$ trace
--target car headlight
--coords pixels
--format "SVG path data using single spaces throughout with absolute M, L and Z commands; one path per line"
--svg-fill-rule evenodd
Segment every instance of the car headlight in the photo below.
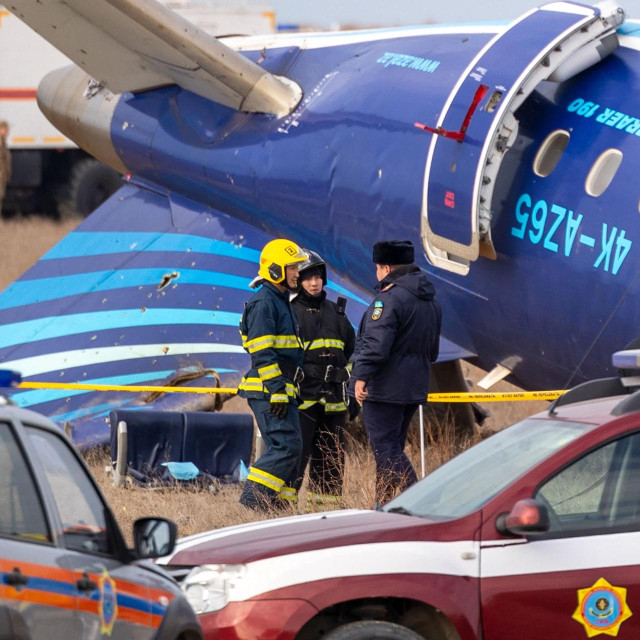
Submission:
M 204 565 L 196 567 L 187 575 L 182 584 L 182 588 L 187 599 L 197 614 L 201 614 L 220 610 L 228 604 L 230 590 L 238 579 L 242 578 L 246 572 L 246 565 L 229 565 L 219 564 L 217 565 Z

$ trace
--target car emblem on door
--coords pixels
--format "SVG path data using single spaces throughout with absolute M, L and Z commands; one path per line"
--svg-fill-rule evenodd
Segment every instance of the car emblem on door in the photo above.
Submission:
M 116 583 L 109 575 L 105 568 L 103 575 L 100 580 L 100 597 L 99 612 L 101 623 L 101 633 L 110 636 L 118 613 L 116 587 Z
M 588 638 L 601 634 L 617 636 L 620 626 L 632 613 L 626 602 L 627 588 L 612 586 L 605 578 L 601 578 L 591 587 L 578 590 L 578 606 L 571 617 L 583 625 Z

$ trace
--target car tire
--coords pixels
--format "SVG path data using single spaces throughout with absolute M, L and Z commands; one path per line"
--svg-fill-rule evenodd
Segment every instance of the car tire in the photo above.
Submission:
M 361 621 L 355 622 L 338 627 L 325 636 L 325 640 L 424 640 L 423 636 L 407 628 L 397 624 L 388 622 L 370 620 L 372 621 Z
M 93 158 L 83 158 L 74 164 L 71 170 L 68 182 L 61 197 L 58 202 L 58 212 L 60 219 L 69 219 L 87 216 L 118 189 L 122 183 L 122 179 L 119 173 Z

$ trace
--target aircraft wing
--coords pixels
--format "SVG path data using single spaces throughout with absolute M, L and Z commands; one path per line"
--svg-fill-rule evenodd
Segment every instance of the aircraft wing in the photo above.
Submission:
M 268 72 L 155 0 L 103 0 L 99 2 L 83 0 L 15 0 L 6 7 L 66 55 L 87 73 L 114 93 L 143 91 L 170 84 L 176 84 L 199 95 L 240 111 L 267 113 L 282 116 L 291 112 L 300 100 L 302 92 L 294 82 Z

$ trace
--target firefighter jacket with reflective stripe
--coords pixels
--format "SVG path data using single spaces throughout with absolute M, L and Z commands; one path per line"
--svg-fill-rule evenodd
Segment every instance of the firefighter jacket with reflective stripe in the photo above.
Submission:
M 266 399 L 272 402 L 292 402 L 297 405 L 297 391 L 293 383 L 293 376 L 296 368 L 302 364 L 304 353 L 297 323 L 289 301 L 289 291 L 280 292 L 274 285 L 266 281 L 246 305 L 240 323 L 240 330 L 243 347 L 251 355 L 251 367 L 240 383 L 238 395 L 248 398 Z
M 303 368 L 305 375 L 300 387 L 303 404 L 299 407 L 303 410 L 319 401 L 323 403 L 327 412 L 346 411 L 342 383 L 323 379 L 333 377 L 324 375 L 328 366 L 344 371 L 353 352 L 355 341 L 355 332 L 346 316 L 338 311 L 338 307 L 334 302 L 327 300 L 325 290 L 313 297 L 303 289 L 291 303 L 296 314 L 305 348 L 305 355 Z

